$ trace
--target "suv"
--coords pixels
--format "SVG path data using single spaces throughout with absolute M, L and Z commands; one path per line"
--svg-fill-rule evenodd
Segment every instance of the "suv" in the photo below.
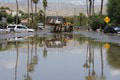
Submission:
M 28 28 L 24 25 L 9 25 L 8 24 L 7 29 L 9 33 L 12 32 L 22 33 L 23 32 L 34 32 L 34 29 L 30 29 Z

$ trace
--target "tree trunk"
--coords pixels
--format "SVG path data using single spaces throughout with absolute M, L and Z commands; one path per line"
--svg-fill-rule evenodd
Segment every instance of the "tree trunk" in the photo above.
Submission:
M 93 15 L 95 11 L 94 10 L 94 0 L 93 0 L 92 9 L 92 13 Z
M 101 0 L 101 6 L 100 15 L 102 15 L 103 11 L 103 0 Z
M 32 28 L 33 26 L 33 4 L 32 0 L 31 1 L 31 11 L 32 15 L 31 13 L 32 24 Z
M 44 27 L 45 29 L 46 17 L 46 8 L 44 8 Z
M 16 24 L 18 24 L 18 0 L 16 0 Z
M 87 16 L 89 14 L 88 9 L 88 0 L 86 0 L 86 4 L 87 10 Z
M 30 16 L 29 7 L 30 3 L 29 5 L 29 0 L 28 1 L 28 26 L 30 26 L 30 21 L 29 20 Z
M 90 2 L 89 7 L 89 16 L 91 16 L 92 8 L 92 0 L 89 0 L 89 4 Z
M 35 5 L 35 15 L 37 15 L 37 2 Z

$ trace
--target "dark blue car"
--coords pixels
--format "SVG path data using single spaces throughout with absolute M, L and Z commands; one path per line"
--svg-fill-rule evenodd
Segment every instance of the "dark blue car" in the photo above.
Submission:
M 104 33 L 120 33 L 120 26 L 115 26 L 117 27 L 108 27 L 104 29 Z

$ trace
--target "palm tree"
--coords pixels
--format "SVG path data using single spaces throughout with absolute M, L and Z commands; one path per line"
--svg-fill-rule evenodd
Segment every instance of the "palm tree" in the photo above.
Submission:
M 39 16 L 40 22 L 43 22 L 43 17 L 44 13 L 43 10 L 40 10 L 39 12 Z
M 16 17 L 16 24 L 18 24 L 18 0 L 16 0 L 16 14 L 17 12 Z
M 35 5 L 35 14 L 37 14 L 37 5 L 39 0 L 32 0 Z
M 89 14 L 88 11 L 88 0 L 86 0 L 86 4 L 87 10 L 87 16 Z
M 31 0 L 31 14 L 32 24 L 32 28 L 33 26 L 33 0 Z
M 45 28 L 46 18 L 46 12 L 47 4 L 47 0 L 43 0 L 43 4 L 44 10 L 44 26 Z
M 29 19 L 30 17 L 29 7 L 30 3 L 29 5 L 29 0 L 27 0 L 28 2 L 28 25 L 30 25 Z
M 101 0 L 101 6 L 100 15 L 102 15 L 103 9 L 103 1 L 105 0 Z
M 92 6 L 93 4 L 92 9 L 92 14 L 94 14 L 94 4 L 95 0 L 93 0 L 93 2 Z
M 89 16 L 91 16 L 92 8 L 92 0 L 89 0 Z

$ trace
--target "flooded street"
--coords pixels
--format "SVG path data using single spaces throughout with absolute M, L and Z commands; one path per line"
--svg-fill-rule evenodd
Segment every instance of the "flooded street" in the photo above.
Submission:
M 5 39 L 0 41 L 0 80 L 120 80 L 120 45 L 116 43 L 101 42 L 97 42 L 97 41 L 79 34 L 65 33 L 61 34 L 53 34 L 42 36 L 36 35 L 32 36 L 22 37 L 21 36 L 12 38 Z

